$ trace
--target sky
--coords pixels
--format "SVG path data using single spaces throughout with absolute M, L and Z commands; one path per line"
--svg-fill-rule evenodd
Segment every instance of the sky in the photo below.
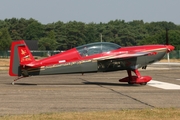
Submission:
M 102 22 L 107 23 L 112 20 L 124 20 L 128 22 L 135 20 L 142 20 L 145 22 L 154 22 L 163 21 L 172 22 L 180 26 L 180 0 L 0 0 L 0 20 L 9 19 L 14 17 L 19 19 L 22 18 L 28 19 L 31 18 L 38 20 L 40 23 L 45 24 L 61 21 L 65 23 L 71 21 L 78 21 L 86 23 L 92 23 L 90 22 L 98 23 Z

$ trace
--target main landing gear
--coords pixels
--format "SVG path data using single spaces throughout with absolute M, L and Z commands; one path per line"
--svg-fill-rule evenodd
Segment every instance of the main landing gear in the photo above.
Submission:
M 134 84 L 146 85 L 148 81 L 149 82 L 152 78 L 149 76 L 141 76 L 138 70 L 136 68 L 135 70 L 127 70 L 128 76 L 128 77 L 123 78 L 118 81 L 121 82 L 129 82 L 127 83 L 131 85 Z M 137 76 L 132 76 L 132 75 L 131 71 L 133 71 L 136 75 Z

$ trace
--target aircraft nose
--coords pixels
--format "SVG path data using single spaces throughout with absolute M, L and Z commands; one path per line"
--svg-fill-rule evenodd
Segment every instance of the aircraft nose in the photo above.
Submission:
M 168 52 L 169 52 L 173 51 L 175 47 L 171 45 L 167 45 L 167 48 Z

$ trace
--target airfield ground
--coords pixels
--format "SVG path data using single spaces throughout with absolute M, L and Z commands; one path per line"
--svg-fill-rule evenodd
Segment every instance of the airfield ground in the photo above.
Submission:
M 127 75 L 126 71 L 111 72 L 105 73 L 93 73 L 81 75 L 82 74 L 74 74 L 42 76 L 35 76 L 21 79 L 14 84 L 16 85 L 11 85 L 11 81 L 15 78 L 8 76 L 8 71 L 0 71 L 0 115 L 15 114 L 30 114 L 60 112 L 70 111 L 71 112 L 98 111 L 117 110 L 130 109 L 153 108 L 180 108 L 180 68 L 180 64 L 175 65 L 175 64 L 168 65 L 166 64 L 153 64 L 148 67 L 147 70 L 140 70 L 142 75 L 148 75 L 153 77 L 153 81 L 158 81 L 163 83 L 150 83 L 145 86 L 137 85 L 129 85 L 126 83 L 119 83 L 118 79 L 128 76 Z M 162 87 L 166 83 L 172 85 L 174 85 L 173 88 L 167 89 Z

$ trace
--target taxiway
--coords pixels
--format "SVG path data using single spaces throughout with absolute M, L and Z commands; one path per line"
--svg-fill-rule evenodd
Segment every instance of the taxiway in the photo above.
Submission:
M 129 85 L 126 83 L 119 83 L 118 81 L 119 79 L 127 76 L 126 71 L 122 71 L 101 73 L 93 73 L 81 75 L 82 74 L 67 74 L 59 75 L 39 76 L 35 76 L 21 79 L 13 85 L 11 83 L 14 78 L 9 76 L 7 71 L 0 71 L 0 115 L 15 114 L 33 114 L 49 112 L 80 111 L 96 111 L 115 110 L 130 109 L 153 108 L 165 108 L 169 107 L 180 108 L 180 65 L 160 64 L 154 64 L 147 67 L 147 70 L 140 70 L 142 75 L 148 75 L 152 77 L 153 81 L 149 83 L 145 86 L 139 85 Z M 167 89 L 169 84 L 170 85 L 174 86 Z

